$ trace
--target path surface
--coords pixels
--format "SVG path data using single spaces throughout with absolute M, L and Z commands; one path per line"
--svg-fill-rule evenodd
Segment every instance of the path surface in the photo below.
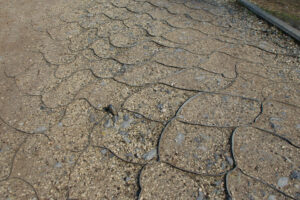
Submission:
M 300 199 L 300 69 L 299 47 L 291 39 L 232 2 L 222 1 L 150 0 L 143 1 L 123 0 L 51 0 L 0 0 L 0 199 L 176 199 L 237 199 L 263 200 Z M 110 103 L 115 111 L 105 109 Z

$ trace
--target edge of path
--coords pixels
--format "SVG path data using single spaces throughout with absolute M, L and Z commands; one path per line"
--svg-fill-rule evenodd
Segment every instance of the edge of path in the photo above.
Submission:
M 258 16 L 263 19 L 277 27 L 284 32 L 289 35 L 293 38 L 298 42 L 300 42 L 300 31 L 297 29 L 291 26 L 285 22 L 281 20 L 266 12 L 257 6 L 253 4 L 246 0 L 237 0 L 238 4 L 239 3 Z

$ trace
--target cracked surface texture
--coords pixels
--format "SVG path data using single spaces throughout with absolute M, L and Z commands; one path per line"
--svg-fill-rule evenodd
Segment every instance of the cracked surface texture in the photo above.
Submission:
M 0 199 L 22 199 L 26 200 L 51 199 L 173 199 L 189 199 L 206 200 L 210 199 L 257 200 L 300 200 L 300 49 L 298 44 L 275 28 L 254 16 L 231 0 L 75 0 L 71 1 L 57 0 L 14 0 L 8 1 L 0 0 Z

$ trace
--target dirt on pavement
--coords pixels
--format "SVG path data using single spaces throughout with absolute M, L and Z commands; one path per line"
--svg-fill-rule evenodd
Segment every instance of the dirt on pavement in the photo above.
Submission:
M 224 0 L 205 1 L 169 0 L 52 0 L 18 0 L 8 1 L 0 0 L 0 198 L 9 199 L 214 199 L 299 199 L 299 193 L 300 103 L 299 87 L 300 81 L 299 56 L 300 48 L 293 40 L 233 2 Z

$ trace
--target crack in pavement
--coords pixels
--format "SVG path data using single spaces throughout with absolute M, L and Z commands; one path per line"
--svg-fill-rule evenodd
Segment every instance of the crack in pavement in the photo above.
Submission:
M 256 197 L 260 199 L 299 199 L 299 160 L 296 156 L 300 146 L 299 95 L 299 45 L 289 38 L 229 0 L 197 1 L 173 0 L 122 0 L 118 1 L 100 0 L 77 0 L 70 2 L 56 0 L 52 3 L 22 0 L 22 5 L 13 0 L 0 8 L 4 12 L 0 27 L 0 123 L 25 137 L 19 144 L 17 136 L 1 137 L 10 133 L 6 128 L 0 129 L 0 155 L 6 156 L 0 168 L 8 170 L 0 181 L 0 196 L 11 198 L 14 194 L 21 199 L 33 198 L 100 199 L 244 199 Z M 118 115 L 112 116 L 103 109 L 109 105 L 115 106 Z M 13 13 L 20 13 L 18 20 Z M 25 190 L 24 196 L 18 188 Z

